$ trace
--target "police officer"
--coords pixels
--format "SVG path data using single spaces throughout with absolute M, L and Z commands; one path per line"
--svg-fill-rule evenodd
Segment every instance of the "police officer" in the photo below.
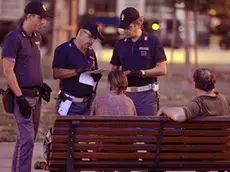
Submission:
M 46 18 L 52 16 L 47 11 L 45 6 L 41 2 L 33 1 L 26 5 L 24 12 L 24 22 L 17 28 L 13 30 L 4 38 L 2 50 L 3 69 L 8 85 L 14 94 L 15 96 L 15 103 L 13 111 L 17 126 L 17 139 L 13 157 L 12 172 L 31 172 L 31 163 L 34 145 L 34 141 L 37 135 L 40 117 L 41 104 L 40 91 L 41 87 L 43 87 L 43 80 L 40 65 L 40 50 L 41 36 L 38 31 L 41 27 L 45 26 L 47 21 Z
M 157 105 L 158 101 L 157 94 L 158 87 L 157 80 L 157 76 L 166 75 L 167 71 L 166 64 L 166 58 L 164 50 L 158 39 L 156 37 L 145 32 L 141 29 L 143 24 L 143 19 L 135 8 L 129 7 L 121 11 L 120 19 L 120 23 L 118 27 L 123 29 L 126 37 L 123 39 L 119 40 L 115 46 L 111 60 L 112 70 L 119 70 L 121 65 L 123 71 L 127 74 L 128 80 L 128 87 L 126 91 L 127 95 L 132 99 L 136 107 L 138 115 L 156 115 L 157 111 Z
M 103 40 L 103 38 L 99 31 L 98 25 L 95 22 L 91 21 L 82 25 L 77 34 L 76 38 L 73 38 L 69 41 L 62 44 L 56 48 L 53 61 L 53 75 L 54 79 L 60 79 L 60 83 L 59 85 L 60 89 L 59 96 L 57 103 L 57 110 L 60 115 L 89 115 L 89 106 L 93 91 L 93 85 L 84 84 L 79 82 L 79 76 L 84 72 L 94 70 L 98 68 L 97 61 L 94 50 L 90 46 L 98 39 Z M 91 74 L 95 82 L 98 82 L 101 78 L 102 75 L 100 74 Z

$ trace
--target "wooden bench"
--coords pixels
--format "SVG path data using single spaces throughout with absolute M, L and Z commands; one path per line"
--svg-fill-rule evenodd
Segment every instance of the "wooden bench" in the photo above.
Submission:
M 65 117 L 58 117 L 54 125 L 54 129 L 52 139 L 52 143 L 50 146 L 50 157 L 48 165 L 50 171 L 56 171 L 65 169 L 64 171 L 70 172 L 84 170 L 137 170 L 159 171 L 170 170 L 230 170 L 230 118 L 224 117 L 209 117 L 197 119 L 187 122 L 182 123 L 174 122 L 163 117 L 89 117 L 67 116 Z

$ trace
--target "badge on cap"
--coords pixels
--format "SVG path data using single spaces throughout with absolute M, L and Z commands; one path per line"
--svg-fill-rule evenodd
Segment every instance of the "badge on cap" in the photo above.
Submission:
M 123 13 L 121 16 L 121 20 L 123 21 L 125 17 Z
M 46 5 L 42 5 L 42 9 L 43 7 L 44 11 L 47 11 L 46 7 L 44 6 Z

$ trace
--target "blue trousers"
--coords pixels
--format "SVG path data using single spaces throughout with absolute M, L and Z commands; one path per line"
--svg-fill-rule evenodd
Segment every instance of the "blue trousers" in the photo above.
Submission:
M 150 91 L 138 92 L 126 92 L 126 95 L 133 101 L 137 111 L 138 116 L 145 116 L 156 115 L 157 113 L 157 99 L 156 92 L 155 92 L 151 90 Z

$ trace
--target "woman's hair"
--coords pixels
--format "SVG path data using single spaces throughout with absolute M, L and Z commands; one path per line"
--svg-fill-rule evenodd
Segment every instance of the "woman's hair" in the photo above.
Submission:
M 201 69 L 197 69 L 194 73 L 193 77 L 195 84 L 195 88 L 197 88 L 205 91 L 209 91 L 215 88 L 216 78 L 213 72 L 210 70 L 206 68 L 199 68 Z
M 126 75 L 121 71 L 111 71 L 108 75 L 108 81 L 110 84 L 110 90 L 112 90 L 116 92 L 117 94 L 121 94 L 124 90 L 125 91 L 128 85 L 128 81 Z

